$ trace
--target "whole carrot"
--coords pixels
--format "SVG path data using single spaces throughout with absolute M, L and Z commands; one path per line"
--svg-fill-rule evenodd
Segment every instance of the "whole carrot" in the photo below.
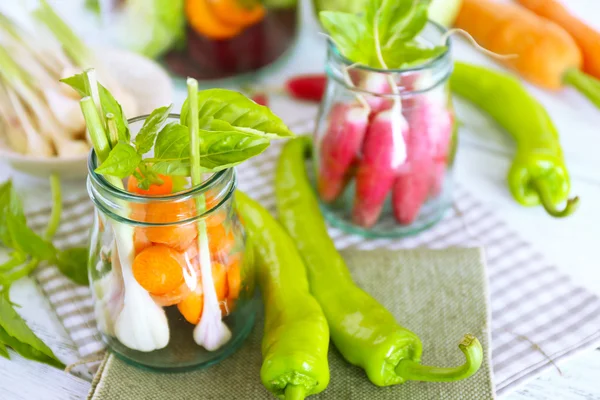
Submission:
M 600 108 L 600 81 L 582 72 L 582 53 L 573 38 L 562 28 L 553 22 L 540 17 L 534 13 L 516 4 L 499 2 L 492 0 L 464 0 L 455 26 L 466 31 L 482 46 L 498 54 L 513 54 L 517 57 L 501 60 L 509 67 L 517 71 L 527 80 L 542 87 L 555 90 L 559 89 L 565 84 L 574 86 Z
M 583 53 L 583 71 L 600 79 L 600 33 L 570 13 L 562 4 L 555 0 L 516 0 L 523 6 L 540 16 L 548 19 L 556 23 L 566 30 L 574 39 Z

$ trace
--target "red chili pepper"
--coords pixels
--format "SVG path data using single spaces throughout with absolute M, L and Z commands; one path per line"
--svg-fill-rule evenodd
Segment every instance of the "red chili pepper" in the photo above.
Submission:
M 267 94 L 263 93 L 255 93 L 251 98 L 254 102 L 260 105 L 264 106 L 268 106 L 269 101 Z
M 302 75 L 291 78 L 285 83 L 286 91 L 293 97 L 297 99 L 318 102 L 322 100 L 326 88 L 327 78 L 325 74 L 313 74 L 309 75 Z

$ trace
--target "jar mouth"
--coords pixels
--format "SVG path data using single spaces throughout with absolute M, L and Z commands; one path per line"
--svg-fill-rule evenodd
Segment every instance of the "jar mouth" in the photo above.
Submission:
M 450 53 L 452 49 L 452 43 L 449 36 L 447 37 L 444 44 L 447 50 L 435 57 L 413 66 L 395 69 L 387 69 L 371 67 L 366 65 L 354 63 L 343 55 L 339 50 L 331 38 L 328 38 L 328 48 L 338 61 L 348 66 L 353 66 L 354 69 L 362 70 L 367 72 L 384 73 L 407 73 L 423 71 L 434 67 L 438 63 L 443 61 Z M 432 26 L 440 35 L 444 35 L 447 31 L 447 29 L 435 21 L 428 20 L 427 25 Z
M 105 214 L 109 214 L 112 218 L 135 224 L 147 226 L 152 225 L 166 225 L 186 223 L 207 217 L 214 211 L 218 209 L 230 199 L 236 187 L 235 169 L 229 168 L 212 173 L 199 185 L 193 186 L 174 193 L 162 195 L 143 195 L 130 192 L 112 185 L 104 176 L 95 171 L 98 166 L 98 159 L 93 147 L 88 156 L 88 190 L 93 201 Z M 182 216 L 182 219 L 156 224 L 137 219 L 131 215 L 122 215 L 128 207 L 122 207 L 123 203 L 145 204 L 154 203 L 183 203 L 209 192 L 214 196 L 210 205 L 208 203 L 206 209 L 193 215 Z M 130 125 L 147 119 L 150 114 L 145 114 L 127 120 Z M 169 114 L 168 119 L 180 119 L 180 114 Z

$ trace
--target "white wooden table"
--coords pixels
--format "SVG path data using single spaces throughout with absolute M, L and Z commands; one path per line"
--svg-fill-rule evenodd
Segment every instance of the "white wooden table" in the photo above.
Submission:
M 565 220 L 556 220 L 549 217 L 540 209 L 526 209 L 516 204 L 507 190 L 505 175 L 510 162 L 511 144 L 497 127 L 474 109 L 462 103 L 457 104 L 458 116 L 463 123 L 456 172 L 457 181 L 491 206 L 502 217 L 559 267 L 579 283 L 600 295 L 600 266 L 597 260 L 597 250 L 600 243 L 600 137 L 600 112 L 570 88 L 553 95 L 531 86 L 532 91 L 547 107 L 560 131 L 566 159 L 572 175 L 573 192 L 581 197 L 581 207 L 575 215 Z M 88 381 L 49 367 L 28 361 L 11 352 L 12 361 L 0 357 L 0 400 L 60 400 L 85 398 L 90 386 Z M 510 400 L 540 399 L 600 400 L 600 351 L 593 351 L 561 364 L 562 376 L 554 370 L 538 378 L 504 399 Z M 76 350 L 34 282 L 28 278 L 15 284 L 12 294 L 13 300 L 22 306 L 19 311 L 37 333 L 60 357 L 70 363 L 77 359 Z M 313 22 L 308 18 L 301 38 L 285 64 L 269 76 L 269 85 L 281 83 L 286 76 L 307 72 L 321 72 L 324 60 L 322 40 L 315 32 Z M 34 207 L 49 194 L 47 184 L 16 173 L 5 165 L 0 164 L 0 181 L 13 175 L 29 206 Z M 273 104 L 273 108 L 289 123 L 314 115 L 317 107 L 283 100 Z M 596 0 L 572 0 L 568 5 L 577 14 L 600 30 L 600 3 Z M 456 58 L 491 66 L 492 63 L 463 43 L 457 43 L 455 50 Z M 83 181 L 64 182 L 64 190 L 84 190 Z M 174 100 L 177 108 L 181 103 L 185 94 L 181 87 Z M 54 3 L 71 5 L 79 0 L 59 0 Z M 82 30 L 89 29 L 85 24 L 80 23 Z

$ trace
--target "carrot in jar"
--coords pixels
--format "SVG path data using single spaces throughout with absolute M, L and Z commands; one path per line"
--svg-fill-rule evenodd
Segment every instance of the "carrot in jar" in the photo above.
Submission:
M 240 257 L 234 257 L 231 262 L 228 266 L 227 271 L 228 295 L 228 299 L 237 299 L 239 296 L 241 288 L 241 262 Z
M 161 184 L 151 184 L 148 189 L 142 189 L 138 187 L 138 180 L 133 176 L 129 176 L 127 183 L 127 189 L 129 192 L 145 196 L 155 196 L 166 195 L 172 193 L 173 187 L 173 182 L 170 176 L 164 175 L 159 174 L 158 177 L 164 182 Z
M 167 293 L 179 287 L 183 282 L 183 265 L 184 261 L 180 253 L 173 249 L 164 245 L 153 245 L 140 252 L 134 259 L 132 269 L 134 277 L 141 286 L 150 293 L 159 295 Z
M 191 200 L 184 202 L 154 202 L 147 205 L 146 214 L 146 222 L 157 224 L 171 224 L 173 225 L 155 226 L 146 227 L 146 234 L 149 240 L 155 243 L 163 244 L 178 250 L 183 251 L 187 249 L 197 235 L 197 231 L 196 227 L 193 223 L 181 224 L 177 224 L 177 222 L 193 217 L 195 214 L 195 203 Z
M 240 4 L 239 0 L 207 0 L 215 16 L 224 23 L 234 26 L 239 26 L 246 27 L 255 24 L 263 19 L 266 12 L 265 8 L 261 3 L 257 1 L 247 7 Z
M 133 237 L 135 254 L 138 254 L 145 249 L 152 246 L 152 242 L 148 239 L 144 228 L 140 227 L 134 227 L 134 233 Z
M 222 254 L 227 254 L 233 247 L 235 243 L 235 236 L 232 230 L 226 228 L 224 224 L 217 225 L 208 227 L 209 247 L 212 255 L 216 257 Z
M 162 307 L 178 304 L 192 292 L 188 284 L 184 282 L 177 288 L 167 293 L 160 295 L 151 295 L 156 304 Z
M 196 288 L 198 289 L 191 293 L 180 302 L 177 306 L 178 310 L 187 321 L 194 325 L 198 324 L 202 315 L 204 303 L 203 293 L 201 288 Z
M 190 26 L 199 34 L 215 40 L 223 40 L 232 38 L 236 36 L 242 31 L 243 27 L 242 25 L 232 25 L 222 21 L 214 15 L 208 3 L 208 0 L 186 0 L 185 5 L 185 12 L 187 20 Z

